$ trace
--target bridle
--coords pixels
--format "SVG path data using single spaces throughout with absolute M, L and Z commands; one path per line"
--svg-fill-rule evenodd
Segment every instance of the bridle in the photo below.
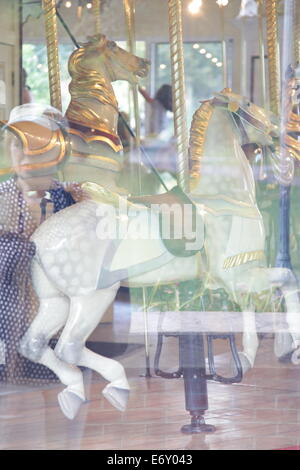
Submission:
M 245 121 L 254 127 L 259 131 L 263 133 L 270 134 L 269 127 L 257 119 L 240 106 L 237 101 L 234 103 L 230 102 L 226 103 L 219 100 L 216 98 L 212 100 L 212 104 L 217 107 L 228 110 L 242 138 L 243 145 L 251 143 L 247 132 L 244 123 Z M 234 109 L 231 108 L 233 104 Z

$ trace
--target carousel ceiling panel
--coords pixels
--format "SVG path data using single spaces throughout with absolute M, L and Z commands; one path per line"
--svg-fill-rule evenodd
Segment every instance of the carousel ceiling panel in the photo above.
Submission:
M 168 2 L 160 0 L 136 0 L 136 40 L 161 41 L 168 41 Z M 199 16 L 195 17 L 188 12 L 188 5 L 190 0 L 183 0 L 183 18 L 184 34 L 187 41 L 201 38 L 208 39 L 217 39 L 221 34 L 220 16 L 217 12 L 219 8 L 215 1 L 205 0 Z M 95 19 L 92 9 L 83 8 L 81 15 L 78 19 L 78 0 L 71 0 L 72 7 L 66 8 L 65 0 L 58 2 L 60 14 L 78 41 L 85 41 L 86 35 L 95 32 Z M 124 40 L 127 36 L 123 6 L 123 0 L 102 0 L 102 13 L 101 23 L 103 27 L 103 33 L 115 40 Z M 23 42 L 39 43 L 44 41 L 44 24 L 40 0 L 24 0 L 23 15 Z M 225 9 L 226 27 L 230 35 L 235 26 L 232 21 L 238 15 L 242 0 L 230 0 L 228 5 Z M 63 42 L 70 41 L 62 27 L 59 23 L 59 40 Z

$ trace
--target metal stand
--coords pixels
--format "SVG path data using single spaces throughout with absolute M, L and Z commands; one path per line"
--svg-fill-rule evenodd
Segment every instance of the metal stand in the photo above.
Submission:
M 280 267 L 287 268 L 292 270 L 290 255 L 289 243 L 290 233 L 290 191 L 291 187 L 280 185 L 280 197 L 279 220 L 279 244 L 277 256 L 276 261 L 276 267 Z
M 186 434 L 192 434 L 205 432 L 208 433 L 215 431 L 216 427 L 205 423 L 204 414 L 208 407 L 207 380 L 205 366 L 205 355 L 203 335 L 199 334 L 188 333 L 179 335 L 179 351 L 180 365 L 182 369 L 184 382 L 186 410 L 191 414 L 191 423 L 182 427 L 181 431 Z
M 206 373 L 205 358 L 204 335 L 201 333 L 188 333 L 184 334 L 168 333 L 158 333 L 158 338 L 157 347 L 154 360 L 154 369 L 156 375 L 167 379 L 171 379 L 183 377 L 185 394 L 185 406 L 190 415 L 191 419 L 190 424 L 184 425 L 180 430 L 185 434 L 189 434 L 210 433 L 216 430 L 215 426 L 206 424 L 204 417 L 205 412 L 208 408 L 208 399 L 207 380 L 211 380 L 228 384 L 236 383 L 242 381 L 242 368 L 236 347 L 233 334 L 207 334 L 208 350 L 208 358 L 210 375 Z M 237 372 L 235 376 L 231 377 L 223 377 L 217 373 L 214 361 L 213 342 L 216 339 L 229 340 L 233 360 Z M 159 365 L 159 361 L 162 349 L 164 336 L 174 336 L 178 338 L 179 344 L 179 367 L 177 371 L 171 372 L 165 372 L 160 369 Z

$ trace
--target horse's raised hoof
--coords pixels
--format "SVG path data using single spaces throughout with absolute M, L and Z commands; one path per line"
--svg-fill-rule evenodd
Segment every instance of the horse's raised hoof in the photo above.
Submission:
M 276 332 L 275 334 L 274 345 L 274 351 L 275 355 L 281 362 L 285 362 L 289 361 L 289 357 L 291 353 L 292 353 L 294 349 L 293 340 L 291 334 L 287 332 Z
M 252 368 L 252 364 L 251 363 L 245 354 L 246 353 L 240 352 L 238 353 L 242 368 L 242 372 L 243 376 Z M 232 373 L 232 376 L 236 376 L 238 372 L 237 369 L 235 362 L 231 358 L 230 365 Z
M 124 412 L 126 410 L 129 397 L 129 390 L 107 385 L 102 392 L 104 396 L 114 407 L 120 411 Z
M 64 389 L 63 391 L 58 394 L 58 400 L 60 408 L 63 413 L 68 419 L 73 420 L 76 416 L 81 406 L 84 402 L 85 400 L 80 397 L 76 394 L 70 391 L 71 390 Z

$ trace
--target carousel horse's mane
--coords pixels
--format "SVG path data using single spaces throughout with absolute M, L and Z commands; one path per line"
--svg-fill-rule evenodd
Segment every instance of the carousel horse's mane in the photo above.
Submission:
M 197 182 L 200 176 L 201 161 L 203 154 L 206 135 L 209 123 L 211 117 L 213 112 L 213 107 L 210 99 L 203 103 L 196 111 L 193 116 L 190 132 L 190 155 L 191 165 L 190 176 L 193 182 Z
M 82 100 L 95 100 L 104 105 L 108 104 L 112 106 L 117 110 L 118 104 L 114 94 L 112 93 L 111 88 L 107 86 L 107 82 L 101 73 L 92 68 L 85 66 L 83 62 L 87 55 L 94 50 L 105 52 L 106 45 L 107 41 L 95 35 L 89 42 L 84 44 L 78 49 L 73 52 L 70 57 L 68 66 L 70 75 L 72 79 L 69 86 L 69 90 L 71 97 L 71 102 L 67 111 L 67 117 L 70 121 L 81 122 L 88 122 L 99 121 L 99 115 L 89 108 L 86 102 L 82 102 Z

